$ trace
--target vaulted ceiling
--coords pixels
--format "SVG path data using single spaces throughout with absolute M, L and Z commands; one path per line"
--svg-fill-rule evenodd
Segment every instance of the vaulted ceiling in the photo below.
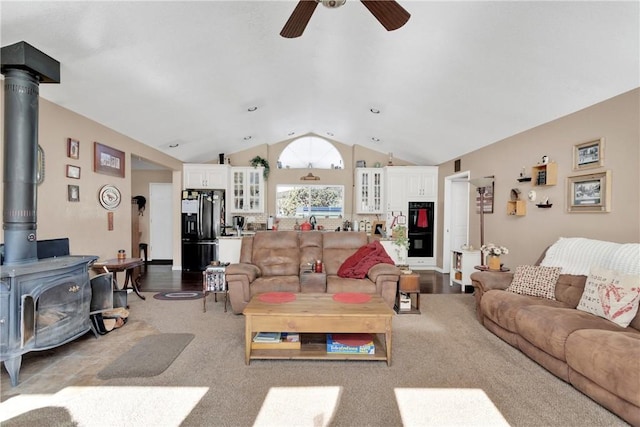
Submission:
M 640 86 L 639 2 L 469 1 L 399 1 L 412 16 L 405 26 L 388 33 L 358 0 L 350 0 L 337 10 L 318 6 L 301 38 L 286 39 L 278 35 L 296 5 L 297 1 L 226 1 L 0 2 L 2 47 L 23 40 L 61 62 L 62 84 L 41 86 L 41 96 L 183 161 L 211 161 L 221 152 L 234 152 L 262 144 L 271 144 L 311 132 L 347 144 L 357 144 L 423 165 L 439 164 L 486 145 Z

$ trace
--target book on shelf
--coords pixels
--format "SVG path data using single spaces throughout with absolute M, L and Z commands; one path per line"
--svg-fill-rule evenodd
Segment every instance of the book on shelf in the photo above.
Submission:
M 299 333 L 295 332 L 283 332 L 281 335 L 282 341 L 291 342 L 298 342 L 300 341 L 300 337 Z
M 281 333 L 279 332 L 259 332 L 254 336 L 253 341 L 256 342 L 269 342 L 267 343 L 276 342 L 280 342 L 281 338 Z

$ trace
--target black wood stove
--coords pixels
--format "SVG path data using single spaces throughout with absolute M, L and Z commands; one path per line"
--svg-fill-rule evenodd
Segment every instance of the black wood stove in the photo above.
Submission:
M 92 256 L 61 256 L 39 260 L 36 234 L 37 208 L 37 164 L 39 83 L 60 83 L 60 63 L 24 42 L 1 48 L 0 71 L 5 75 L 4 86 L 5 105 L 4 122 L 4 171 L 3 175 L 4 195 L 3 223 L 4 233 L 4 260 L 0 268 L 0 358 L 9 373 L 12 385 L 17 385 L 22 355 L 28 352 L 49 349 L 66 343 L 88 332 L 91 328 L 89 313 L 91 296 L 88 268 L 98 257 Z

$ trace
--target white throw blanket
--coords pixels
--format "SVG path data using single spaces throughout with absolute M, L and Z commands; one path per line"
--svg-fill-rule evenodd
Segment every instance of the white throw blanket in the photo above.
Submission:
M 640 275 L 640 243 L 634 243 L 623 244 L 583 238 L 561 238 L 549 248 L 541 265 L 545 267 L 562 267 L 562 274 L 589 275 L 591 267 L 596 266 L 630 275 Z

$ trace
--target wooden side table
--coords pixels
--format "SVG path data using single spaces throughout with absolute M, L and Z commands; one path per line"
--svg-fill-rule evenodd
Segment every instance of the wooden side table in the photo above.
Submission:
M 226 281 L 226 265 L 219 265 L 217 266 L 209 266 L 202 272 L 203 276 L 203 312 L 206 312 L 206 298 L 208 293 L 214 293 L 214 301 L 217 302 L 217 294 L 224 294 L 224 312 L 227 312 L 228 289 Z
M 420 314 L 420 282 L 419 284 L 420 275 L 416 273 L 411 273 L 409 274 L 401 274 L 398 284 L 398 290 L 396 296 L 396 302 L 395 307 L 398 314 Z M 408 294 L 411 301 L 411 306 L 410 310 L 400 310 L 400 292 Z M 415 305 L 412 303 L 415 295 Z

